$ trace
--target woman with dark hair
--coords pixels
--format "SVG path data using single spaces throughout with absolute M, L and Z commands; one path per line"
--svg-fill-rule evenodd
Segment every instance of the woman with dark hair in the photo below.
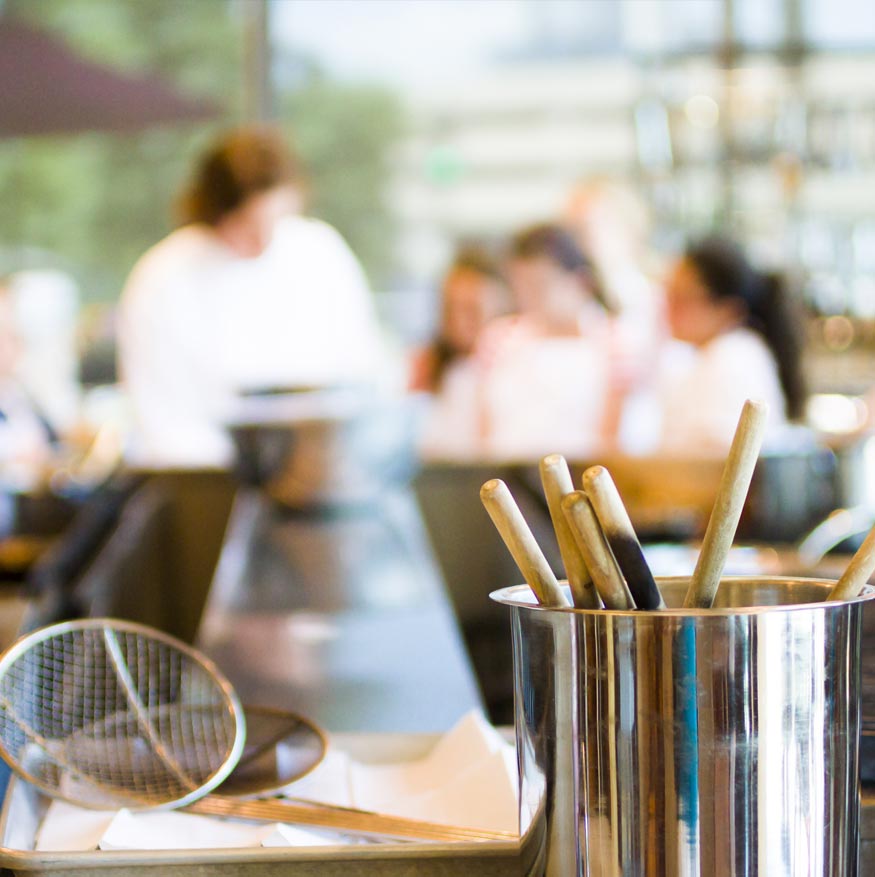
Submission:
M 509 280 L 520 314 L 497 322 L 485 335 L 478 349 L 483 375 L 479 425 L 485 456 L 531 458 L 558 451 L 576 458 L 598 449 L 612 431 L 609 421 L 611 391 L 619 347 L 615 324 L 605 305 L 592 264 L 568 232 L 557 225 L 545 224 L 526 229 L 514 237 L 510 245 Z
M 662 447 L 663 451 L 704 454 L 725 452 L 728 448 L 745 398 L 758 398 L 769 404 L 772 427 L 803 418 L 806 393 L 801 367 L 803 337 L 797 315 L 781 276 L 763 273 L 754 268 L 739 246 L 724 237 L 712 236 L 690 244 L 670 274 L 666 288 L 666 318 L 673 337 L 692 346 L 666 374 L 661 392 L 662 422 Z
M 183 191 L 177 204 L 177 211 L 181 226 L 197 225 L 209 227 L 233 250 L 242 256 L 253 258 L 261 254 L 270 243 L 276 219 L 300 209 L 301 172 L 296 158 L 277 130 L 254 127 L 237 129 L 224 136 L 202 155 L 188 185 Z
M 458 252 L 443 279 L 440 295 L 440 316 L 435 338 L 414 356 L 408 388 L 431 395 L 428 413 L 423 422 L 419 445 L 422 455 L 427 458 L 447 458 L 470 456 L 477 442 L 479 364 L 473 355 L 484 329 L 494 320 L 509 310 L 509 295 L 504 275 L 498 261 L 483 247 L 465 247 Z
M 371 383 L 377 380 L 384 362 L 374 309 L 360 264 L 338 233 L 327 224 L 301 216 L 302 184 L 296 159 L 276 130 L 253 126 L 226 133 L 204 153 L 179 204 L 182 226 L 149 250 L 134 267 L 121 299 L 119 334 L 120 367 L 131 402 L 134 425 L 133 455 L 139 464 L 163 466 L 211 466 L 228 464 L 233 449 L 222 424 L 240 393 L 267 388 Z
M 440 392 L 454 364 L 464 360 L 472 354 L 482 331 L 491 321 L 508 311 L 508 295 L 505 278 L 497 261 L 483 248 L 467 247 L 460 250 L 447 270 L 441 285 L 439 322 L 434 339 L 416 355 L 412 368 L 410 386 L 411 390 L 435 393 Z

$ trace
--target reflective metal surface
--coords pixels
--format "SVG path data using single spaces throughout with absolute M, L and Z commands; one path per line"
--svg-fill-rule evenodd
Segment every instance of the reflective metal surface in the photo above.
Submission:
M 823 603 L 833 583 L 799 579 L 729 578 L 723 580 L 714 610 L 680 610 L 687 585 L 686 579 L 659 580 L 669 611 L 619 612 L 537 608 L 527 587 L 505 588 L 492 597 L 510 606 L 513 632 L 517 741 L 522 773 L 521 829 L 546 833 L 545 875 L 600 877 L 806 875 L 856 875 L 859 837 L 858 748 L 860 714 L 860 626 L 862 607 L 875 589 L 848 603 Z
M 408 491 L 386 491 L 377 506 L 321 515 L 284 511 L 257 490 L 239 493 L 197 639 L 198 647 L 221 667 L 245 703 L 274 706 L 304 715 L 329 731 L 434 732 L 447 730 L 468 710 L 482 707 L 482 700 L 413 497 Z
M 293 508 L 310 508 L 324 506 L 352 506 L 377 502 L 386 490 L 408 482 L 418 467 L 415 444 L 424 401 L 416 396 L 380 400 L 355 392 L 319 391 L 313 392 L 243 400 L 236 418 L 227 425 L 236 450 L 236 472 L 246 484 L 261 486 L 274 500 Z

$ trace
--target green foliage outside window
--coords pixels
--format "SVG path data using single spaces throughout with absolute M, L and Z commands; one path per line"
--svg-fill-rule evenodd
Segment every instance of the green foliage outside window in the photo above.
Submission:
M 209 123 L 177 123 L 123 135 L 97 132 L 65 136 L 0 140 L 0 274 L 23 267 L 51 265 L 67 268 L 80 282 L 84 301 L 114 300 L 136 258 L 173 227 L 172 203 L 196 155 L 218 130 L 242 120 L 244 77 L 243 23 L 240 6 L 228 0 L 19 0 L 7 0 L 2 8 L 67 41 L 72 49 L 93 60 L 122 69 L 154 72 L 182 91 L 214 100 L 221 112 Z M 382 198 L 390 147 L 401 126 L 399 107 L 391 96 L 378 90 L 333 84 L 312 73 L 278 96 L 281 121 L 294 131 L 294 140 L 309 171 L 311 212 L 338 226 L 362 259 L 376 287 L 390 271 L 391 222 Z

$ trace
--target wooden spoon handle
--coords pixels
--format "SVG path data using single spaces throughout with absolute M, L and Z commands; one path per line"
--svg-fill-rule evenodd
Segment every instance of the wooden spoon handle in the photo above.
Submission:
M 765 403 L 748 400 L 744 405 L 730 449 L 702 546 L 684 603 L 684 608 L 710 608 L 716 595 L 725 563 L 732 544 L 757 461 L 765 430 L 768 409 Z
M 854 555 L 845 571 L 831 591 L 828 597 L 830 601 L 850 600 L 858 597 L 875 570 L 875 527 L 873 527 L 860 547 Z
M 649 610 L 665 608 L 664 602 L 648 565 L 628 514 L 608 470 L 601 466 L 595 466 L 586 470 L 583 476 L 583 486 L 609 545 L 637 608 Z
M 492 479 L 483 485 L 480 492 L 481 500 L 526 581 L 532 589 L 539 603 L 544 606 L 560 607 L 570 605 L 517 505 L 504 482 L 499 479 Z
M 635 604 L 602 532 L 598 520 L 586 494 L 581 490 L 567 495 L 562 501 L 562 509 L 568 520 L 573 535 L 584 557 L 605 607 L 614 610 L 635 609 Z
M 572 478 L 565 458 L 559 454 L 551 454 L 541 460 L 539 468 L 544 491 L 575 608 L 601 608 L 601 601 L 581 551 L 575 539 L 561 505 L 563 498 L 574 491 Z

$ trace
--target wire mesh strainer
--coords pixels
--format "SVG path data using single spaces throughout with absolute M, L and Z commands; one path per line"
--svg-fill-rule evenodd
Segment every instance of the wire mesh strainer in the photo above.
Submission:
M 53 625 L 24 636 L 0 658 L 0 754 L 16 772 L 50 795 L 88 807 L 105 809 L 183 806 L 205 795 L 231 772 L 243 751 L 245 726 L 242 709 L 229 683 L 211 662 L 180 641 L 148 627 L 112 619 L 86 619 Z

